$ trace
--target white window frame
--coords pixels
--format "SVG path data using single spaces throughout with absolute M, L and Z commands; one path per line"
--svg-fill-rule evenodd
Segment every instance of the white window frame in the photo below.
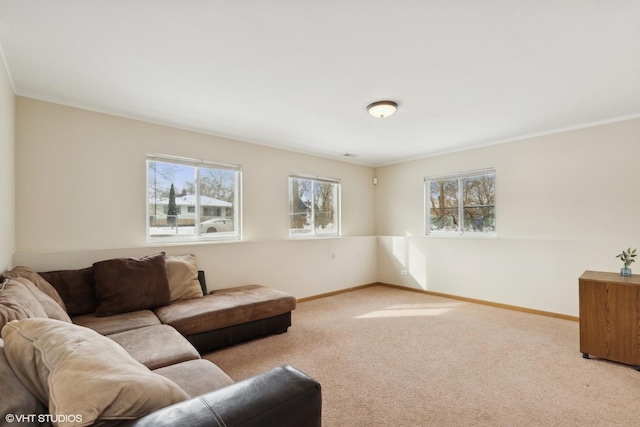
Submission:
M 237 241 L 242 239 L 242 167 L 239 165 L 216 162 L 159 154 L 148 154 L 146 158 L 146 185 L 145 189 L 146 213 L 146 237 L 147 243 L 156 243 L 212 241 Z M 178 234 L 174 236 L 164 236 L 158 237 L 150 235 L 150 219 L 151 215 L 148 190 L 150 182 L 149 171 L 149 166 L 150 162 L 158 162 L 193 167 L 194 169 L 194 181 L 196 205 L 195 212 L 195 224 L 194 235 L 190 235 L 182 236 Z M 200 195 L 200 168 L 229 170 L 235 172 L 235 191 L 234 189 L 233 216 L 234 228 L 232 232 L 209 233 L 200 233 L 201 216 Z
M 496 182 L 495 178 L 496 172 L 495 168 L 482 169 L 452 174 L 427 177 L 424 178 L 424 190 L 425 230 L 425 234 L 429 236 L 461 236 L 484 237 L 497 237 L 496 219 L 497 215 L 496 188 Z M 484 232 L 465 231 L 464 220 L 464 216 L 463 189 L 464 191 L 463 180 L 466 178 L 484 176 L 487 175 L 493 175 L 494 183 L 494 202 L 493 206 L 494 212 L 494 218 L 493 231 Z M 457 192 L 458 202 L 458 221 L 457 230 L 451 231 L 431 230 L 431 208 L 430 203 L 431 197 L 431 183 L 442 180 L 458 180 L 458 186 Z
M 300 179 L 310 181 L 315 185 L 315 183 L 327 183 L 335 185 L 336 190 L 334 204 L 334 227 L 330 230 L 325 231 L 320 229 L 316 229 L 315 224 L 315 213 L 313 209 L 315 203 L 312 203 L 312 219 L 311 223 L 314 224 L 310 229 L 304 229 L 304 230 L 288 228 L 288 233 L 290 238 L 327 237 L 335 237 L 340 236 L 341 230 L 341 182 L 339 179 L 323 177 L 294 173 L 290 173 L 288 179 L 289 203 L 289 221 L 292 214 L 291 205 L 293 196 L 292 191 L 292 179 Z M 314 194 L 313 189 L 310 193 Z

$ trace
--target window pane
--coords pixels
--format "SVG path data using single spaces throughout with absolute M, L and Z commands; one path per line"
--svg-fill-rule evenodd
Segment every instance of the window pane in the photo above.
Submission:
M 318 232 L 332 232 L 336 231 L 335 219 L 337 218 L 337 214 L 334 202 L 337 198 L 336 190 L 337 186 L 336 184 L 323 182 L 315 182 L 314 185 L 314 229 Z
M 202 234 L 221 233 L 232 233 L 236 230 L 234 210 L 237 184 L 237 174 L 234 170 L 199 167 L 200 197 L 200 206 L 201 210 L 199 227 Z
M 438 177 L 425 179 L 425 185 L 427 197 L 426 216 L 426 230 L 427 234 L 432 232 L 446 234 L 476 234 L 495 235 L 496 231 L 495 214 L 495 169 L 491 168 Z
M 289 235 L 337 235 L 339 231 L 339 181 L 322 178 L 307 178 L 296 176 L 289 176 Z
M 312 202 L 312 181 L 298 178 L 291 177 L 289 180 L 290 186 L 289 190 L 290 194 L 290 214 L 289 225 L 290 233 L 302 233 L 309 232 L 313 221 Z
M 195 214 L 189 212 L 189 207 L 195 205 L 195 199 L 193 192 L 195 185 L 195 167 L 154 161 L 148 161 L 149 233 L 149 237 L 170 237 L 177 236 L 184 237 L 195 236 Z
M 464 232 L 489 233 L 495 233 L 495 174 L 489 174 L 485 175 L 477 176 L 463 178 L 464 228 Z
M 429 182 L 430 210 L 430 231 L 458 231 L 459 218 L 458 201 L 458 178 L 452 179 L 445 179 Z
M 240 238 L 239 215 L 241 170 L 239 166 L 209 163 L 195 160 L 168 157 L 164 161 L 160 156 L 155 155 L 147 157 L 148 207 L 148 240 L 194 240 L 199 238 L 212 239 L 221 239 Z

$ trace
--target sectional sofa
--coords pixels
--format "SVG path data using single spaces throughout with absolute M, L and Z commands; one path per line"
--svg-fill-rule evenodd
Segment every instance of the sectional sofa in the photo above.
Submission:
M 321 426 L 321 384 L 299 370 L 286 364 L 237 383 L 213 363 L 200 357 L 203 353 L 261 336 L 285 332 L 291 324 L 291 312 L 295 307 L 295 298 L 287 293 L 259 285 L 252 285 L 207 292 L 204 277 L 192 255 L 170 256 L 160 253 L 140 258 L 122 258 L 100 261 L 85 269 L 36 272 L 26 267 L 17 267 L 3 274 L 0 289 L 0 395 L 0 412 L 21 425 L 45 425 L 49 423 L 58 426 L 111 425 L 160 426 L 166 425 L 212 426 Z

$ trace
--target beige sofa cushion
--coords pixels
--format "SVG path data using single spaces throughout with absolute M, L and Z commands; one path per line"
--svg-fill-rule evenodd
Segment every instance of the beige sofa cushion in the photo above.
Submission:
M 66 312 L 66 307 L 63 300 L 55 288 L 34 270 L 24 266 L 18 266 L 10 270 L 3 273 L 3 277 L 12 279 L 19 278 L 25 278 L 29 280 L 41 290 L 59 304 L 62 309 Z
M 24 286 L 20 283 L 14 280 L 7 279 L 0 284 L 0 328 L 12 320 L 20 320 L 33 317 L 46 318 L 48 317 L 46 312 L 34 295 Z
M 161 324 L 161 322 L 153 312 L 149 310 L 140 310 L 136 311 L 124 313 L 104 317 L 100 317 L 92 314 L 77 316 L 72 319 L 76 324 L 90 328 L 103 335 L 107 335 L 134 329 Z
M 202 394 L 233 384 L 234 382 L 229 376 L 216 365 L 209 360 L 201 359 L 195 359 L 157 369 L 153 371 L 172 380 L 182 388 L 192 397 L 196 397 Z
M 95 287 L 98 303 L 95 314 L 99 316 L 106 316 L 139 310 L 155 308 L 169 303 L 170 296 L 165 257 L 163 253 L 137 258 L 120 258 L 101 261 L 93 264 Z
M 198 279 L 198 274 L 197 261 L 195 255 L 187 254 L 188 255 L 167 256 L 166 260 L 168 280 L 169 281 L 170 299 L 171 302 L 179 300 L 197 298 L 203 296 L 203 292 Z
M 16 278 L 15 281 L 20 283 L 29 290 L 43 307 L 48 317 L 54 319 L 60 320 L 71 323 L 71 320 L 69 316 L 54 299 L 43 292 L 29 280 L 25 278 Z
M 47 409 L 22 383 L 14 373 L 4 354 L 4 341 L 0 338 L 0 383 L 2 391 L 0 399 L 0 418 L 0 425 L 4 425 L 3 423 L 5 415 L 10 414 L 17 416 L 26 416 L 22 420 L 29 420 L 29 422 L 23 421 L 18 424 L 20 427 L 27 426 L 42 426 L 37 420 L 37 418 L 32 420 L 26 417 L 46 413 Z
M 148 367 L 150 369 L 154 369 L 181 362 L 200 358 L 200 355 L 190 342 L 173 328 L 167 325 L 156 325 L 126 331 L 108 335 L 108 337 L 116 342 L 128 352 L 134 359 Z
M 137 418 L 160 408 L 185 400 L 189 397 L 179 386 L 165 377 L 154 373 L 131 357 L 124 349 L 111 340 L 90 329 L 56 320 L 32 318 L 8 323 L 2 330 L 2 337 L 5 342 L 5 354 L 13 370 L 27 388 L 42 401 L 47 402 L 52 415 L 65 419 L 64 415 L 73 414 L 76 422 L 60 422 L 59 427 L 91 425 L 98 420 L 120 420 Z M 78 424 L 78 415 L 82 420 Z

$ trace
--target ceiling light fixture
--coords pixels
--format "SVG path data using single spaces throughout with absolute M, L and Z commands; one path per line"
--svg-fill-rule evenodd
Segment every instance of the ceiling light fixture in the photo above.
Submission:
M 387 117 L 391 115 L 396 111 L 397 107 L 397 103 L 390 101 L 380 101 L 369 104 L 367 108 L 368 111 L 371 116 L 379 118 L 383 118 Z

